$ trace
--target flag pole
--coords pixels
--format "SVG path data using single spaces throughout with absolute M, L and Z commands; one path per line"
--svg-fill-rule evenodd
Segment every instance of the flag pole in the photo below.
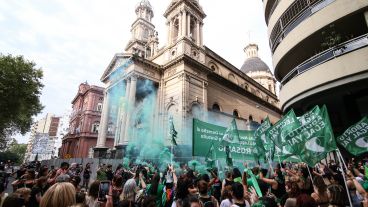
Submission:
M 351 197 L 349 191 L 347 184 L 347 182 L 345 174 L 343 167 L 342 161 L 343 163 L 343 158 L 338 155 L 340 155 L 342 154 L 339 154 L 339 150 L 337 150 L 337 152 L 339 160 L 340 166 L 342 170 L 342 174 L 344 179 L 345 186 L 349 201 L 350 206 L 353 206 L 352 203 Z M 347 168 L 346 169 L 347 171 Z
M 312 183 L 313 186 L 314 184 L 314 183 L 312 175 L 309 168 L 308 163 L 307 165 L 307 169 Z
M 314 183 L 312 175 L 310 171 L 309 166 L 307 163 L 304 163 L 300 156 L 297 156 L 300 160 L 302 163 L 306 164 L 309 175 L 312 183 L 313 186 L 314 184 Z
M 340 156 L 342 162 L 346 170 L 348 170 L 347 166 L 345 162 L 339 149 L 335 150 L 337 151 L 338 156 Z
M 174 158 L 173 149 L 173 143 L 171 143 L 171 167 L 173 164 L 173 156 Z
M 280 166 L 280 168 L 282 168 L 281 159 L 280 160 L 280 155 L 278 153 L 278 158 Z
M 272 155 L 270 154 L 272 153 L 271 150 L 272 150 L 271 147 L 269 151 L 270 151 L 269 159 L 269 163 L 271 171 L 271 175 L 275 174 L 274 173 L 274 170 L 273 170 L 271 158 Z

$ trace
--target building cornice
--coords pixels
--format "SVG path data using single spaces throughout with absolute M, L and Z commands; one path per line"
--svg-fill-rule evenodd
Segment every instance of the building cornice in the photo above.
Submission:
M 279 114 L 282 114 L 282 110 L 277 107 L 259 97 L 252 93 L 248 91 L 236 84 L 225 78 L 221 76 L 216 73 L 212 73 L 208 75 L 208 77 L 216 82 L 218 82 L 227 87 L 240 94 L 241 94 L 255 102 Z
M 206 15 L 203 10 L 200 6 L 199 4 L 197 8 L 197 6 L 193 5 L 193 3 L 187 0 L 178 0 L 180 1 L 170 3 L 169 7 L 167 9 L 164 14 L 164 17 L 167 18 L 170 13 L 174 10 L 180 5 L 183 3 L 188 6 L 192 9 L 196 11 L 201 17 L 203 20 L 206 16 Z

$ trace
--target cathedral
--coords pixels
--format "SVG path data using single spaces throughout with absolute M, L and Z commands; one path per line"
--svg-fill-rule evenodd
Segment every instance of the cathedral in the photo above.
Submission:
M 255 43 L 247 45 L 244 50 L 246 59 L 242 67 L 238 69 L 204 44 L 203 33 L 203 20 L 206 16 L 198 0 L 172 0 L 163 15 L 166 19 L 167 31 L 167 40 L 160 40 L 153 24 L 154 12 L 149 0 L 141 0 L 135 8 L 136 18 L 131 27 L 131 38 L 128 42 L 123 53 L 118 53 L 114 56 L 101 77 L 101 81 L 105 84 L 104 100 L 97 142 L 94 152 L 94 157 L 104 157 L 109 148 L 115 150 L 115 157 L 122 157 L 127 146 L 131 143 L 154 146 L 150 140 L 158 140 L 166 146 L 170 145 L 169 124 L 169 119 L 177 132 L 177 143 L 190 149 L 192 134 L 192 126 L 193 118 L 226 127 L 235 117 L 239 129 L 253 129 L 268 116 L 273 124 L 281 117 L 278 98 L 275 94 L 275 80 L 269 68 L 258 56 L 258 47 Z M 164 41 L 163 47 L 159 47 L 159 41 Z M 114 146 L 107 146 L 106 143 L 114 143 Z

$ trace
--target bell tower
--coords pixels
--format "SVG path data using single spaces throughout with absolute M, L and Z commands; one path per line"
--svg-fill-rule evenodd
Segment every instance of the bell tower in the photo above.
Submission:
M 198 0 L 172 0 L 164 15 L 167 20 L 167 30 L 168 34 L 167 45 L 169 46 L 177 42 L 184 37 L 196 44 L 197 46 L 202 47 L 203 45 L 203 20 L 206 16 L 202 8 L 199 4 Z
M 131 32 L 132 36 L 125 49 L 129 53 L 137 54 L 142 57 L 152 56 L 154 50 L 150 48 L 157 45 L 152 44 L 152 37 L 156 35 L 155 27 L 152 23 L 152 18 L 154 17 L 153 8 L 148 0 L 141 0 L 136 6 L 135 12 L 137 16 L 137 18 L 133 23 L 131 28 Z M 158 44 L 158 38 L 154 42 Z

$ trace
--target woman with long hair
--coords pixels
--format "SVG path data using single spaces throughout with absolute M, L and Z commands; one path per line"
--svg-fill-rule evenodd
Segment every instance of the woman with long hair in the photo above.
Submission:
M 222 183 L 221 192 L 221 196 L 223 197 L 224 192 L 226 188 L 232 189 L 231 188 L 231 187 L 234 182 L 232 178 L 232 172 L 230 171 L 226 171 L 225 174 L 226 175 L 225 178 Z M 224 200 L 224 198 L 221 199 Z
M 91 170 L 90 163 L 87 163 L 83 172 L 83 182 L 82 187 L 88 188 L 88 185 L 90 180 Z
M 315 176 L 313 180 L 314 186 L 314 191 L 311 195 L 311 196 L 316 202 L 319 206 L 320 207 L 327 207 L 329 206 L 329 202 L 330 200 L 327 191 L 327 187 L 322 177 L 320 176 Z
M 132 179 L 127 180 L 123 188 L 123 191 L 121 195 L 120 196 L 120 201 L 131 201 L 135 202 L 135 198 L 136 194 L 137 186 L 135 179 L 132 178 Z
M 98 195 L 99 189 L 100 181 L 97 180 L 92 183 L 91 184 L 89 189 L 88 194 L 86 197 L 86 203 L 88 206 L 89 207 L 99 207 L 98 199 Z
M 156 200 L 156 206 L 160 206 L 162 200 L 162 196 L 164 187 L 164 185 L 160 183 L 160 175 L 157 173 L 155 173 L 152 178 L 151 182 L 152 183 L 147 185 L 146 192 L 147 195 L 154 196 Z
M 112 181 L 112 193 L 113 205 L 114 207 L 118 205 L 119 201 L 119 198 L 123 190 L 123 179 L 121 175 L 116 174 L 113 178 Z
M 40 207 L 66 207 L 74 205 L 76 202 L 76 194 L 75 187 L 70 183 L 64 182 L 62 183 L 57 183 L 52 186 L 48 189 L 44 195 L 41 200 Z
M 295 182 L 287 181 L 285 185 L 285 188 L 287 193 L 285 202 L 281 202 L 281 204 L 285 207 L 296 207 L 296 200 L 300 193 L 300 189 L 297 183 Z

